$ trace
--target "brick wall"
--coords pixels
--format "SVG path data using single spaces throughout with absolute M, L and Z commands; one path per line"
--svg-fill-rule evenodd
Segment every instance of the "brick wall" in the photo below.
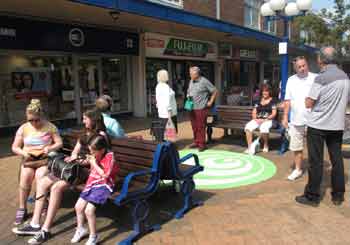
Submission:
M 242 0 L 221 0 L 221 20 L 239 25 L 243 26 L 244 24 L 244 1 Z
M 216 0 L 184 0 L 184 10 L 192 12 L 198 14 L 210 17 L 216 18 Z

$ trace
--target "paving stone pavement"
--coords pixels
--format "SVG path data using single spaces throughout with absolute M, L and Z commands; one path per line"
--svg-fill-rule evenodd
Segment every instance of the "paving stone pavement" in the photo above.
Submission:
M 171 213 L 181 207 L 181 202 L 178 195 L 170 191 L 166 186 L 151 199 L 151 223 L 158 223 L 162 224 L 162 229 L 147 235 L 136 243 L 144 245 L 173 244 L 204 245 L 208 244 L 261 245 L 287 245 L 298 244 L 343 245 L 350 244 L 350 218 L 349 192 L 346 193 L 346 200 L 342 206 L 336 207 L 330 201 L 330 187 L 329 168 L 325 168 L 325 176 L 322 187 L 325 192 L 324 198 L 318 208 L 306 207 L 296 204 L 294 200 L 295 196 L 301 194 L 307 179 L 306 175 L 293 183 L 286 180 L 293 154 L 289 152 L 282 156 L 276 154 L 278 141 L 272 139 L 272 150 L 268 153 L 259 153 L 259 155 L 273 161 L 277 167 L 277 174 L 269 180 L 257 184 L 224 190 L 196 191 L 195 198 L 203 200 L 205 205 L 196 208 L 187 213 L 184 218 L 177 220 L 172 218 Z M 17 237 L 11 233 L 17 202 L 17 185 L 19 158 L 14 156 L 0 158 L 0 245 L 7 244 L 25 244 L 29 237 Z M 127 207 L 117 208 L 112 204 L 108 204 L 97 211 L 97 227 L 101 236 L 102 244 L 114 244 L 127 236 L 131 230 Z M 69 244 L 75 228 L 75 215 L 73 207 L 78 195 L 72 192 L 66 192 L 62 206 L 57 215 L 52 231 L 54 237 L 46 244 Z M 217 141 L 210 148 L 244 152 L 244 143 L 243 138 L 235 137 L 222 138 L 223 130 L 214 130 L 214 137 Z M 180 131 L 178 144 L 184 147 L 191 142 L 191 131 L 189 122 L 184 122 L 179 125 Z M 149 139 L 148 130 L 137 130 L 128 135 L 142 135 Z M 348 180 L 349 160 L 345 158 L 346 177 Z M 28 209 L 32 211 L 34 205 L 30 204 Z M 326 157 L 326 166 L 330 165 Z

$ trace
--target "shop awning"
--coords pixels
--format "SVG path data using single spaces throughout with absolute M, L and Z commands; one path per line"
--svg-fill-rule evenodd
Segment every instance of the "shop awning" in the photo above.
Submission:
M 91 5 L 99 7 L 106 8 L 143 16 L 154 18 L 165 21 L 174 22 L 181 24 L 202 28 L 206 28 L 240 37 L 251 38 L 261 41 L 275 43 L 282 41 L 282 39 L 273 35 L 237 25 L 215 19 L 179 9 L 158 4 L 147 1 L 133 0 L 70 0 L 68 1 Z M 308 46 L 290 44 L 290 47 L 300 49 L 309 52 L 316 52 L 318 49 Z

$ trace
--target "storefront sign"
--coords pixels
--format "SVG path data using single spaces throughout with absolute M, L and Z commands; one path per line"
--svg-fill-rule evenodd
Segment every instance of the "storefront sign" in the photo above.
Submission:
M 84 45 L 85 41 L 85 39 L 84 32 L 79 28 L 74 28 L 70 30 L 69 35 L 69 39 L 71 44 L 76 47 L 80 47 Z
M 86 52 L 118 54 L 138 55 L 139 49 L 139 37 L 137 33 L 100 29 L 82 26 L 72 25 L 30 20 L 26 19 L 3 16 L 0 16 L 0 22 L 3 27 L 0 26 L 0 48 L 5 49 L 36 50 L 43 51 Z
M 10 28 L 0 27 L 0 36 L 11 37 L 16 37 L 16 29 Z
M 171 38 L 167 45 L 167 46 L 164 52 L 165 55 L 186 56 L 195 57 L 205 57 L 208 52 L 208 45 L 207 43 L 197 42 L 180 39 Z
M 253 49 L 240 49 L 240 58 L 245 58 L 256 59 L 257 57 L 257 51 Z
M 146 45 L 146 57 L 174 58 L 193 59 L 207 60 L 211 60 L 215 61 L 217 58 L 217 47 L 215 43 L 211 42 L 207 42 L 195 40 L 187 39 L 172 37 L 164 35 L 151 33 L 146 33 L 145 43 Z

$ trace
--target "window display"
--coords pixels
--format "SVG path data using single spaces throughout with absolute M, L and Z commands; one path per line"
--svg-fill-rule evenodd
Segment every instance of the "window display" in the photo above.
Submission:
M 112 113 L 114 112 L 127 111 L 129 103 L 128 98 L 128 90 L 129 92 L 127 77 L 126 78 L 127 72 L 126 57 L 118 56 L 119 57 L 107 58 L 102 58 L 103 76 L 103 93 L 110 95 L 113 99 L 113 104 L 111 109 Z
M 31 98 L 39 98 L 45 110 L 45 114 L 50 120 L 75 117 L 74 111 L 74 92 L 69 100 L 64 100 L 64 89 L 69 89 L 73 90 L 71 83 L 71 58 L 68 56 L 43 56 L 21 55 L 1 55 L 0 61 L 0 126 L 18 125 L 25 120 L 25 109 Z

